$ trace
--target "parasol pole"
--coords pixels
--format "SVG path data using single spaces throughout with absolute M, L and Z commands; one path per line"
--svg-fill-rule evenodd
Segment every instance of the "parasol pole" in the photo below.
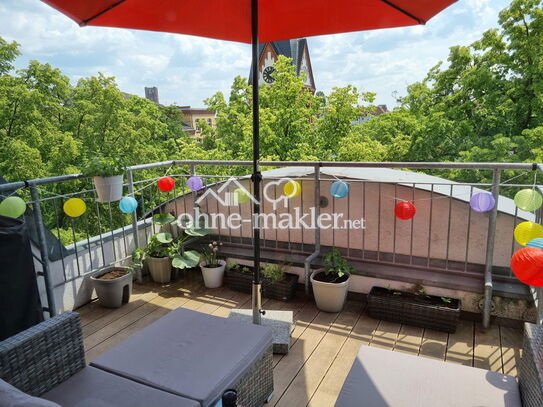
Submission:
M 253 195 L 255 199 L 253 203 L 253 233 L 254 255 L 254 268 L 252 292 L 253 323 L 260 325 L 262 312 L 261 293 L 260 258 L 260 230 L 259 226 L 260 204 L 260 186 L 262 178 L 259 166 L 259 86 L 258 63 L 258 0 L 251 0 L 251 21 L 252 43 L 252 79 L 253 129 L 253 170 L 252 179 L 254 187 L 253 190 Z

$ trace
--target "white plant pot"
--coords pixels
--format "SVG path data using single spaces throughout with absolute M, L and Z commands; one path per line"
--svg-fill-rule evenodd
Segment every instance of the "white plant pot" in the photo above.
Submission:
M 149 272 L 153 280 L 158 283 L 166 283 L 170 282 L 171 278 L 171 262 L 169 257 L 160 258 L 152 257 L 148 257 L 146 260 L 148 266 Z
M 221 286 L 223 282 L 223 280 L 226 263 L 224 260 L 219 260 L 220 267 L 216 267 L 212 268 L 205 266 L 205 262 L 201 262 L 200 266 L 204 280 L 205 286 L 208 288 L 217 288 Z
M 318 273 L 322 272 L 322 270 L 315 270 L 311 275 L 310 279 L 312 284 L 315 301 L 318 309 L 327 312 L 339 312 L 343 309 L 347 296 L 350 279 L 350 273 L 346 281 L 339 283 L 335 283 L 323 282 L 315 280 L 314 276 Z
M 105 177 L 99 177 L 97 176 L 93 177 L 93 180 L 98 198 L 97 199 L 98 202 L 110 202 L 117 201 L 121 199 L 123 194 L 123 175 L 115 175 L 117 176 Z

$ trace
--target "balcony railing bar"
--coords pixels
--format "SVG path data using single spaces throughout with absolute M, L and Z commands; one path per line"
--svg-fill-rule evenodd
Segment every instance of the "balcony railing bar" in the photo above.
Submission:
M 464 270 L 467 272 L 468 268 L 469 251 L 470 243 L 471 220 L 471 215 L 472 211 L 470 209 L 468 212 L 467 230 L 466 235 L 465 264 Z M 472 196 L 474 187 L 472 186 L 471 185 L 470 192 L 470 196 Z

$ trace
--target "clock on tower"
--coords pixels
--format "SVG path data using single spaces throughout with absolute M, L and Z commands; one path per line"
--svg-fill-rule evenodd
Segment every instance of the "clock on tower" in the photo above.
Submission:
M 273 84 L 275 80 L 274 76 L 275 70 L 274 65 L 280 54 L 292 59 L 297 74 L 304 72 L 305 76 L 304 85 L 315 93 L 315 86 L 311 64 L 308 50 L 307 39 L 298 39 L 270 42 L 259 45 L 259 60 L 258 65 L 259 79 L 258 81 L 259 85 L 269 85 Z M 249 83 L 253 84 L 252 70 L 249 77 Z

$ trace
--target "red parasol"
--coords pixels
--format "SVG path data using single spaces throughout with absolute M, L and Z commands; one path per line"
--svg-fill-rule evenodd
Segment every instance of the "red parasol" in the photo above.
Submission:
M 257 54 L 258 42 L 269 42 L 318 35 L 424 24 L 435 15 L 457 0 L 182 0 L 42 0 L 66 15 L 82 26 L 88 25 L 127 28 L 186 34 L 252 44 L 252 78 L 258 78 Z M 260 201 L 259 136 L 258 86 L 253 86 L 253 181 L 256 201 Z M 255 323 L 260 323 L 261 310 L 260 293 L 260 231 L 256 222 L 253 232 L 254 244 L 253 318 Z M 260 203 L 254 203 L 254 216 L 260 215 Z

